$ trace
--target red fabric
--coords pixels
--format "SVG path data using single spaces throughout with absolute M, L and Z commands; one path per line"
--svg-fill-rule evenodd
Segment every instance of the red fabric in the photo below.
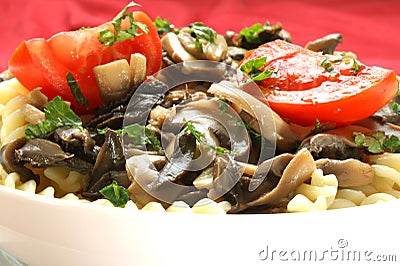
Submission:
M 140 9 L 148 13 L 152 19 L 158 16 L 169 19 L 172 23 L 179 27 L 195 21 L 200 21 L 222 33 L 228 30 L 238 30 L 257 22 L 263 23 L 268 20 L 270 23 L 281 22 L 286 30 L 290 32 L 294 43 L 304 45 L 309 41 L 323 36 L 327 34 L 337 32 L 343 34 L 343 43 L 337 48 L 344 51 L 354 51 L 358 56 L 359 60 L 368 65 L 377 65 L 394 70 L 400 74 L 400 54 L 398 50 L 400 46 L 400 1 L 396 0 L 377 1 L 373 0 L 304 0 L 300 1 L 281 0 L 277 1 L 253 0 L 142 0 Z M 129 0 L 2 0 L 2 14 L 0 20 L 0 69 L 6 69 L 8 60 L 14 50 L 22 40 L 37 37 L 43 37 L 47 38 L 60 31 L 77 29 L 83 26 L 95 26 L 111 19 L 127 4 Z

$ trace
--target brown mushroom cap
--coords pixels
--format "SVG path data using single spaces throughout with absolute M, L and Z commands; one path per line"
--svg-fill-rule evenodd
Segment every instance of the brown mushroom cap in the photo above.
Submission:
M 374 171 L 371 165 L 368 164 L 355 159 L 338 160 L 332 159 L 321 159 L 316 161 L 316 166 L 323 171 L 324 175 L 330 174 L 334 174 L 337 178 L 339 183 L 339 187 L 348 187 L 366 185 L 372 182 L 374 175 Z
M 279 181 L 275 188 L 265 194 L 259 198 L 246 204 L 249 206 L 256 206 L 269 204 L 279 200 L 288 196 L 300 185 L 310 178 L 312 173 L 316 170 L 316 166 L 313 158 L 310 152 L 306 149 L 301 149 L 290 161 L 285 168 Z

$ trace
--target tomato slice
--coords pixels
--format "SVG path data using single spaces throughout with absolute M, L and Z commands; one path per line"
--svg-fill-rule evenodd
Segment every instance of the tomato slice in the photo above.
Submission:
M 331 123 L 339 126 L 353 123 L 368 117 L 385 105 L 396 95 L 398 88 L 397 80 L 394 71 L 389 70 L 378 67 L 372 67 L 366 66 L 351 58 L 325 55 L 307 50 L 299 46 L 279 40 L 263 45 L 249 53 L 239 66 L 238 75 L 240 83 L 244 83 L 248 77 L 240 71 L 240 67 L 251 59 L 266 57 L 265 65 L 260 70 L 268 69 L 277 75 L 257 82 L 265 97 L 262 101 L 266 101 L 272 109 L 282 117 L 300 125 L 314 125 L 317 119 L 322 123 Z M 324 67 L 324 62 L 329 65 Z
M 142 11 L 133 12 L 134 21 L 143 23 L 148 27 L 148 33 L 137 31 L 142 34 L 122 42 L 117 42 L 108 47 L 100 43 L 99 38 L 100 31 L 107 28 L 113 31 L 113 26 L 111 22 L 92 28 L 68 32 L 63 32 L 56 34 L 49 39 L 35 39 L 23 41 L 15 51 L 9 62 L 9 69 L 14 75 L 29 91 L 37 87 L 42 87 L 42 92 L 47 95 L 50 99 L 58 95 L 67 101 L 71 102 L 73 109 L 79 113 L 92 112 L 102 104 L 96 81 L 92 72 L 95 66 L 111 62 L 120 59 L 130 60 L 131 53 L 141 53 L 147 58 L 146 75 L 152 75 L 161 68 L 162 60 L 162 46 L 155 26 L 150 18 Z M 70 71 L 78 83 L 83 94 L 89 100 L 89 107 L 85 108 L 77 104 L 68 86 L 66 75 Z M 122 29 L 130 27 L 129 17 L 120 24 Z

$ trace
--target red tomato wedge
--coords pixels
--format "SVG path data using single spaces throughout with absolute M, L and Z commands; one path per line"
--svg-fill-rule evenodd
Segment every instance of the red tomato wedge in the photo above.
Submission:
M 111 46 L 106 46 L 99 42 L 100 31 L 107 29 L 115 31 L 111 21 L 97 27 L 75 31 L 58 33 L 47 40 L 40 38 L 23 41 L 15 51 L 9 62 L 9 69 L 14 75 L 29 91 L 38 87 L 42 87 L 42 92 L 51 99 L 58 95 L 67 101 L 71 102 L 73 109 L 79 113 L 92 112 L 102 104 L 96 81 L 93 74 L 93 68 L 98 65 L 105 64 L 120 59 L 125 59 L 129 61 L 132 53 L 141 53 L 147 58 L 146 75 L 152 75 L 161 68 L 162 58 L 162 46 L 155 26 L 150 18 L 144 12 L 136 11 L 133 16 L 135 22 L 140 22 L 146 25 L 149 33 L 144 33 L 139 27 L 138 31 L 139 35 L 121 42 L 116 42 Z M 85 108 L 77 104 L 69 88 L 66 78 L 68 72 L 72 73 L 84 96 L 89 102 L 89 106 Z M 126 29 L 131 25 L 128 17 L 121 22 L 121 29 Z
M 239 82 L 244 84 L 248 78 L 248 73 L 240 72 L 240 67 L 251 60 L 259 58 L 266 58 L 264 66 L 259 69 L 260 71 L 269 70 L 274 74 L 262 80 L 256 81 L 263 93 L 267 102 L 272 109 L 282 117 L 300 125 L 315 125 L 317 119 L 322 123 L 332 123 L 338 126 L 352 123 L 368 117 L 385 105 L 396 95 L 398 88 L 397 78 L 394 71 L 381 68 L 366 66 L 354 59 L 343 55 L 323 55 L 284 41 L 278 40 L 263 45 L 256 49 L 249 52 L 244 60 L 240 63 L 238 72 Z

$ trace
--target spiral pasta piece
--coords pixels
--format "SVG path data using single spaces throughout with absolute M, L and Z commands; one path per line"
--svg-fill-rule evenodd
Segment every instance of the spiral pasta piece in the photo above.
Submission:
M 289 202 L 286 209 L 290 212 L 303 212 L 321 210 L 327 210 L 329 206 L 333 203 L 338 189 L 338 181 L 335 175 L 332 174 L 324 175 L 321 169 L 316 169 L 311 176 L 311 184 L 302 183 L 295 191 L 295 195 Z

